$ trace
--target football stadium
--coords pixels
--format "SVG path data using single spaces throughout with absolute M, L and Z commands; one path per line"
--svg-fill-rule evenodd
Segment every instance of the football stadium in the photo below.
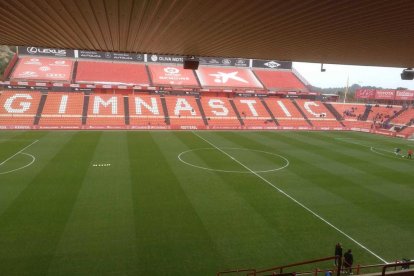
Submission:
M 404 1 L 284 1 L 142 0 L 39 1 L 14 0 L 0 3 L 0 44 L 10 45 L 0 84 L 0 275 L 402 275 L 414 275 L 414 160 L 414 90 L 396 86 L 392 88 L 358 87 L 350 100 L 339 95 L 319 92 L 295 67 L 293 61 L 319 62 L 323 73 L 323 63 L 383 66 L 404 68 L 400 79 L 414 79 L 412 47 L 414 3 Z

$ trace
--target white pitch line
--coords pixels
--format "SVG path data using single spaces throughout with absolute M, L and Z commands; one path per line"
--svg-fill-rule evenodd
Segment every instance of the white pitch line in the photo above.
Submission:
M 0 162 L 0 166 L 1 166 L 11 159 L 15 157 L 17 155 L 21 153 L 28 148 L 39 141 L 40 140 L 36 140 L 29 145 L 19 151 L 10 157 L 5 160 L 1 163 Z
M 271 186 L 279 192 L 287 197 L 300 206 L 325 223 L 330 226 L 337 231 L 371 254 L 384 263 L 387 264 L 389 263 L 384 259 L 362 244 L 331 223 L 315 212 L 291 196 L 281 189 L 276 186 L 266 179 L 236 159 L 226 152 L 219 148 L 215 145 L 206 139 L 194 132 L 192 133 L 200 138 L 233 160 L 243 167 L 262 180 L 266 183 Z
M 353 138 L 334 138 L 336 139 L 343 142 L 357 145 L 365 147 L 370 149 L 371 152 L 384 156 L 388 158 L 394 158 L 394 159 L 410 161 L 409 159 L 402 159 L 399 157 L 395 156 L 395 153 L 396 152 L 385 149 L 377 148 L 371 146 L 365 145 L 354 141 L 341 140 L 344 139 L 355 139 Z M 391 155 L 384 154 L 378 151 L 381 151 L 389 153 L 393 153 L 393 155 L 389 156 Z
M 36 160 L 36 159 L 33 155 L 26 153 L 22 153 L 24 152 L 20 153 L 31 157 L 32 159 L 33 160 L 29 163 L 21 167 L 11 170 L 4 172 L 0 172 L 0 175 L 11 173 L 25 168 L 28 167 L 33 164 Z

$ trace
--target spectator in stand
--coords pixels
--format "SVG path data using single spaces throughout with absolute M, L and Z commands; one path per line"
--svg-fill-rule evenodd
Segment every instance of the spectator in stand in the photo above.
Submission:
M 341 259 L 343 255 L 343 252 L 341 243 L 337 243 L 335 247 L 335 256 L 339 256 L 340 258 Z M 335 266 L 341 265 L 340 264 L 339 259 L 335 259 Z
M 344 262 L 345 272 L 346 272 L 351 275 L 352 275 L 352 273 L 353 257 L 351 249 L 347 249 L 349 250 L 344 254 Z

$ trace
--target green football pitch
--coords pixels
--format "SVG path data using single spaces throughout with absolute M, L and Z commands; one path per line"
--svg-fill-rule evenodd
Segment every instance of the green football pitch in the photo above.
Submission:
M 356 264 L 371 264 L 394 261 L 403 257 L 414 259 L 414 162 L 393 153 L 394 148 L 399 147 L 404 155 L 414 142 L 361 133 L 345 132 L 198 132 L 56 131 L 1 131 L 0 136 L 0 275 L 213 275 L 218 271 L 235 268 L 263 268 L 311 259 L 332 256 L 335 244 L 340 241 L 345 249 L 352 248 Z

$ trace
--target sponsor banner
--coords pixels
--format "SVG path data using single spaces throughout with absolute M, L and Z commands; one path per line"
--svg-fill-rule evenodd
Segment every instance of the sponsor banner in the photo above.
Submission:
M 35 128 L 33 126 L 23 125 L 0 125 L 0 129 L 17 129 L 15 130 L 20 129 L 31 129 Z
M 251 71 L 247 69 L 237 68 L 228 68 L 212 67 L 208 67 L 204 66 L 199 68 L 196 72 L 201 83 L 202 87 L 220 87 L 243 88 L 257 88 L 262 89 L 263 87 L 261 83 L 257 79 Z
M 166 65 L 148 65 L 152 80 L 153 85 L 170 86 L 184 86 L 199 87 L 198 83 L 194 74 L 193 70 L 188 70 L 184 69 L 180 66 Z
M 182 64 L 184 60 L 184 57 L 182 56 L 164 55 L 148 54 L 147 55 L 147 62 L 152 63 L 178 63 Z
M 95 90 L 92 88 L 78 88 L 74 87 L 76 88 L 71 88 L 71 91 L 76 92 L 92 92 Z
M 372 89 L 357 89 L 355 93 L 355 97 L 358 99 L 373 99 L 375 98 L 375 94 L 376 90 Z
M 210 125 L 206 128 L 212 130 L 238 130 L 243 128 L 240 125 L 236 126 L 238 125 L 232 126 L 226 126 L 214 125 Z
M 41 125 L 37 127 L 37 129 L 58 130 L 68 130 L 72 129 L 76 130 L 77 129 L 81 129 L 81 126 L 47 126 Z
M 414 100 L 414 91 L 410 90 L 397 90 L 395 96 L 395 100 Z
M 64 81 L 69 82 L 71 77 L 73 62 L 72 60 L 51 58 L 33 57 L 22 57 L 16 67 L 10 79 L 19 80 L 33 80 L 60 81 Z
M 236 96 L 243 97 L 252 97 L 257 96 L 255 94 L 247 93 L 237 93 Z
M 3 87 L 6 89 L 19 90 L 25 90 L 29 89 L 28 86 L 14 85 L 8 85 Z
M 120 61 L 129 61 L 144 62 L 144 54 L 123 53 L 111 52 L 88 51 L 82 50 L 78 50 L 77 53 L 77 57 L 80 59 L 97 59 L 101 60 Z
M 206 65 L 221 66 L 225 66 L 244 67 L 250 67 L 250 59 L 236 58 L 218 58 L 204 57 L 200 57 L 199 59 L 200 65 Z
M 265 60 L 253 59 L 252 62 L 252 67 L 255 68 L 260 68 L 279 69 L 292 69 L 292 62 L 290 61 L 283 61 L 269 60 Z
M 165 125 L 166 126 L 151 126 L 153 125 L 149 126 L 148 125 L 142 126 L 136 125 L 132 125 L 128 128 L 130 129 L 141 130 L 147 130 L 151 129 L 158 130 L 164 130 L 169 129 L 169 126 Z
M 395 90 L 376 90 L 375 97 L 375 99 L 381 99 L 390 100 L 394 100 L 395 94 Z
M 29 89 L 33 90 L 42 91 L 40 90 L 45 91 L 52 89 L 50 88 L 52 87 L 44 86 L 30 86 Z
M 21 55 L 38 56 L 59 57 L 64 57 L 73 58 L 75 57 L 74 52 L 74 50 L 66 49 L 49 48 L 37 47 L 28 47 L 18 46 L 18 54 Z
M 224 66 L 241 67 L 247 67 L 246 68 L 250 66 L 250 59 L 236 58 L 222 58 L 202 57 L 197 57 L 200 65 Z M 184 56 L 162 55 L 151 54 L 147 54 L 147 62 L 152 63 L 169 63 L 182 64 L 185 58 Z

